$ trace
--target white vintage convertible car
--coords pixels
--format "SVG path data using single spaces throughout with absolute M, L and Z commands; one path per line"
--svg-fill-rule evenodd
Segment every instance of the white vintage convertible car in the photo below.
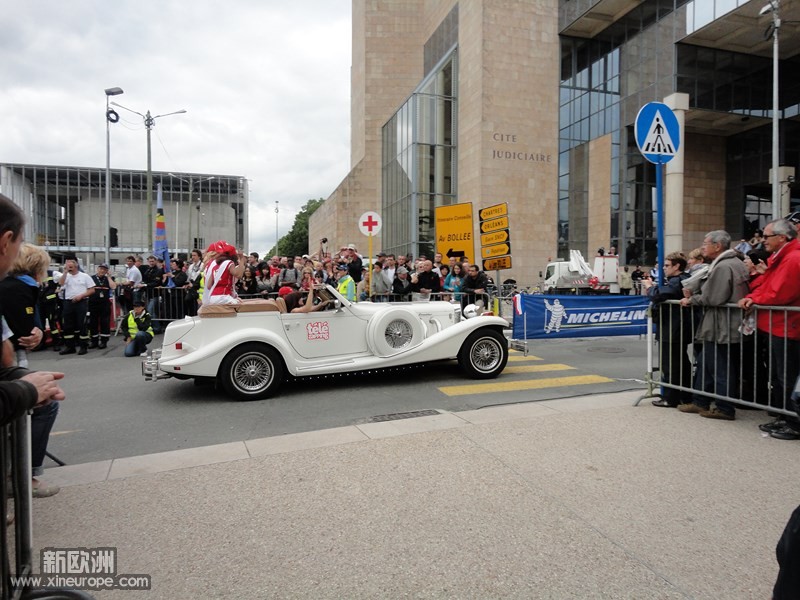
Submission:
M 237 305 L 203 307 L 198 317 L 189 317 L 170 323 L 165 332 L 162 349 L 151 351 L 142 365 L 143 376 L 151 380 L 166 378 L 215 378 L 232 397 L 239 400 L 254 400 L 274 396 L 285 378 L 362 371 L 456 358 L 467 376 L 480 379 L 497 377 L 508 362 L 508 343 L 503 333 L 507 323 L 504 319 L 488 315 L 464 318 L 458 305 L 442 301 L 399 303 L 350 303 L 331 286 L 317 290 L 317 299 L 324 302 L 324 309 L 305 313 L 286 313 L 282 301 L 255 300 Z

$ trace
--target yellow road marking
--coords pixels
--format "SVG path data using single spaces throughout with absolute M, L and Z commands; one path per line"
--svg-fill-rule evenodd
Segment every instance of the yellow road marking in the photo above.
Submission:
M 67 434 L 72 433 L 82 432 L 84 430 L 65 430 L 61 431 L 52 431 L 50 434 L 51 436 Z
M 535 361 L 539 361 L 544 359 L 532 355 L 528 355 L 527 357 L 520 355 L 516 355 L 510 354 L 508 360 L 510 362 L 518 362 Z
M 536 373 L 552 371 L 574 370 L 575 367 L 563 364 L 543 364 L 539 365 L 507 366 L 502 373 Z
M 561 377 L 518 381 L 498 382 L 439 387 L 439 390 L 446 395 L 451 396 L 485 393 L 519 391 L 550 388 L 613 382 L 613 379 L 596 375 L 584 375 L 580 376 Z

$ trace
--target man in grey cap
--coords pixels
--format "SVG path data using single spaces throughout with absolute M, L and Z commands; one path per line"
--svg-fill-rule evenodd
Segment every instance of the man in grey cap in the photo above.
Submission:
M 412 286 L 408 276 L 408 270 L 402 266 L 396 267 L 395 277 L 392 283 L 392 301 L 409 301 L 412 293 Z

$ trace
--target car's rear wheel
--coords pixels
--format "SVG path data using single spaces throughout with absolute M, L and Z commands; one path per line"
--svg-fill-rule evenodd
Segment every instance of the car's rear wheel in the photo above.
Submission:
M 226 356 L 221 365 L 218 376 L 221 383 L 226 392 L 237 400 L 244 401 L 264 399 L 275 394 L 282 383 L 284 372 L 284 365 L 279 355 L 274 349 L 262 344 L 254 343 L 240 345 L 234 349 Z
M 497 377 L 505 367 L 508 359 L 508 341 L 502 333 L 494 329 L 487 328 L 478 330 L 469 335 L 459 351 L 458 358 L 459 365 L 466 375 L 475 379 L 487 379 Z

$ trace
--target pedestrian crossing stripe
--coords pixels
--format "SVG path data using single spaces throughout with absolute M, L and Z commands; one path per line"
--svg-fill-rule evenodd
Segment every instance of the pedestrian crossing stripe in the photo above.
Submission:
M 508 362 L 521 362 L 536 361 L 540 361 L 544 359 L 531 355 L 526 356 L 509 354 Z
M 531 365 L 509 366 L 505 367 L 503 373 L 508 373 L 512 374 L 519 373 L 537 373 L 553 371 L 575 370 L 575 367 L 563 364 L 542 364 L 540 365 Z
M 656 110 L 654 119 L 651 124 L 647 135 L 642 146 L 642 153 L 647 154 L 655 154 L 667 156 L 675 156 L 675 146 L 672 141 L 671 137 L 664 123 L 664 119 L 660 110 Z
M 503 392 L 524 391 L 529 390 L 606 383 L 612 383 L 613 379 L 596 375 L 584 375 L 578 376 L 559 377 L 519 381 L 496 382 L 450 386 L 446 386 L 438 388 L 444 394 L 450 396 Z

